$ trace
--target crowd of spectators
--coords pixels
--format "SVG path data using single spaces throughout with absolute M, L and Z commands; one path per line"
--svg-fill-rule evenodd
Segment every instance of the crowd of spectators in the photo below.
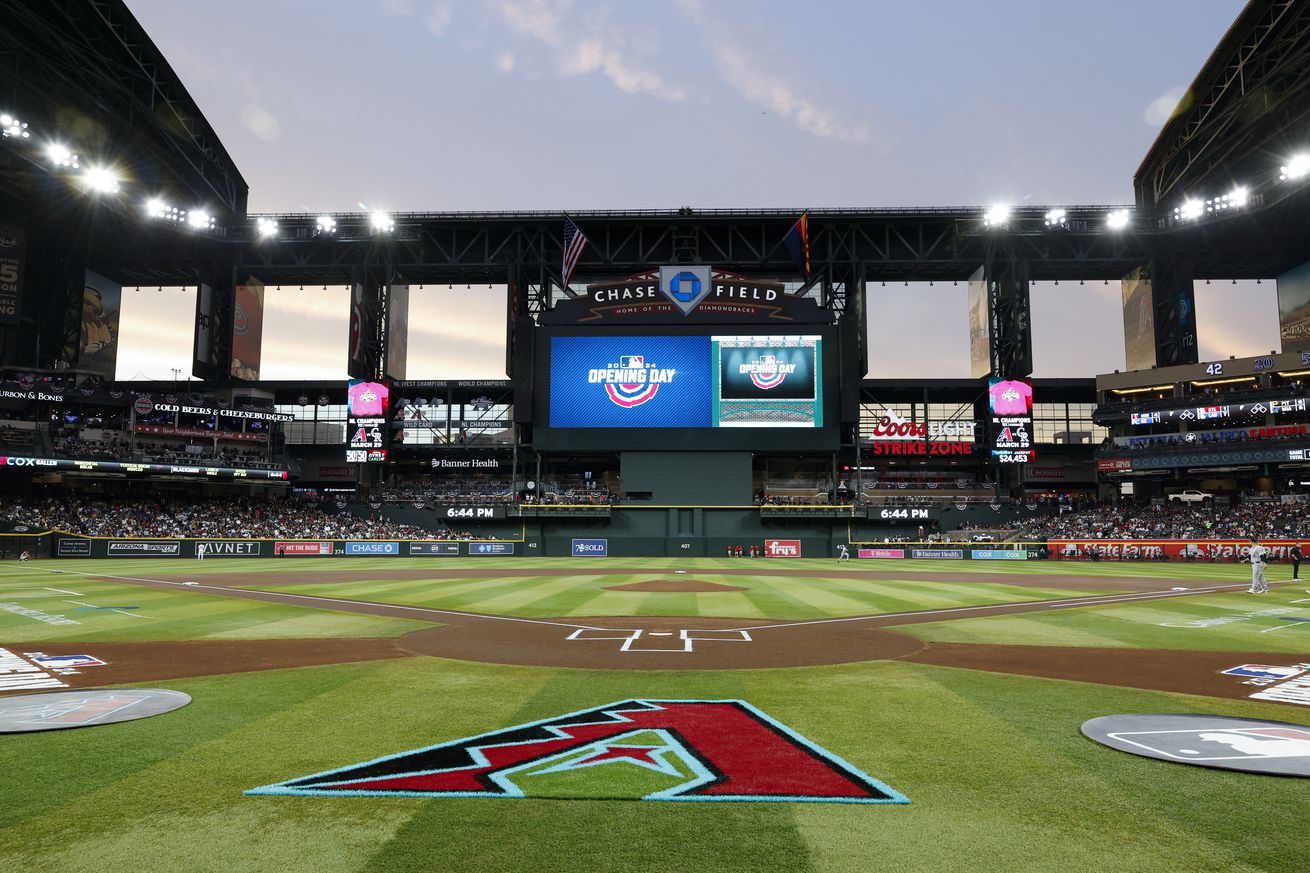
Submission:
M 362 518 L 309 499 L 274 500 L 243 498 L 187 499 L 156 497 L 106 499 L 71 496 L 29 499 L 0 498 L 0 518 L 36 531 L 57 530 L 88 536 L 156 538 L 160 537 L 308 539 L 474 539 L 468 532 L 443 530 L 436 532 L 417 526 L 389 521 L 378 515 Z
M 0 445 L 12 449 L 32 450 L 34 444 L 34 433 L 32 429 L 21 428 L 5 425 L 0 427 Z
M 383 490 L 382 499 L 388 503 L 425 503 L 467 505 L 491 505 L 510 504 L 514 502 L 514 492 L 509 479 L 487 475 L 441 477 L 423 476 L 394 481 Z
M 1170 503 L 1160 504 L 1088 504 L 1081 509 L 1054 515 L 1036 516 L 1015 523 L 1022 539 L 1246 539 L 1252 537 L 1263 539 L 1296 538 L 1310 534 L 1309 511 L 1305 504 L 1251 501 L 1229 506 Z

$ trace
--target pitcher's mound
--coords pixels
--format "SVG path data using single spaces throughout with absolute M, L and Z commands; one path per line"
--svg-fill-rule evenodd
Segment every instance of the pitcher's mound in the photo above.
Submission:
M 728 585 L 693 579 L 650 580 L 614 586 L 605 586 L 606 590 L 640 592 L 693 593 L 739 591 L 750 590 L 745 587 Z

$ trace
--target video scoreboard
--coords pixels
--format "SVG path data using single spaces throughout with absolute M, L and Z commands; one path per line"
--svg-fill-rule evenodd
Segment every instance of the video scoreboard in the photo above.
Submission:
M 1030 380 L 990 378 L 988 388 L 988 403 L 991 416 L 992 457 L 999 464 L 1019 464 L 1033 462 L 1035 454 L 1033 447 L 1033 406 L 1032 385 Z
M 390 407 L 390 385 L 387 381 L 351 380 L 348 384 L 347 398 L 346 463 L 386 463 L 388 455 L 388 427 L 387 420 Z

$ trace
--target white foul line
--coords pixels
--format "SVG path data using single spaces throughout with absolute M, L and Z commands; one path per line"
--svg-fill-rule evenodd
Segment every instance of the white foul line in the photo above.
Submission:
M 525 618 L 445 610 L 437 608 L 419 607 L 368 601 L 264 591 L 259 589 L 241 589 L 138 577 L 60 570 L 49 568 L 37 568 L 47 572 L 77 575 L 87 578 L 105 578 L 155 584 L 169 584 L 189 589 L 227 592 L 230 596 L 236 592 L 269 595 L 275 598 L 290 598 L 313 602 L 326 602 L 356 605 L 364 605 L 401 610 L 471 618 L 593 630 L 605 630 L 594 626 Z

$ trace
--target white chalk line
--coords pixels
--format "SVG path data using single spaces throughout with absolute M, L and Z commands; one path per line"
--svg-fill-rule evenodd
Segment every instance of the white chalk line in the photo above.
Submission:
M 76 575 L 86 578 L 105 578 L 123 581 L 173 585 L 186 589 L 225 592 L 231 596 L 236 592 L 268 595 L 278 599 L 295 599 L 316 603 L 326 602 L 353 605 L 364 605 L 423 613 L 458 617 L 593 630 L 608 630 L 594 626 L 508 616 L 503 616 L 369 601 L 265 591 L 258 589 L 241 589 L 148 578 L 96 573 L 86 573 L 48 568 L 37 568 L 46 572 Z M 244 599 L 259 599 L 252 597 Z

